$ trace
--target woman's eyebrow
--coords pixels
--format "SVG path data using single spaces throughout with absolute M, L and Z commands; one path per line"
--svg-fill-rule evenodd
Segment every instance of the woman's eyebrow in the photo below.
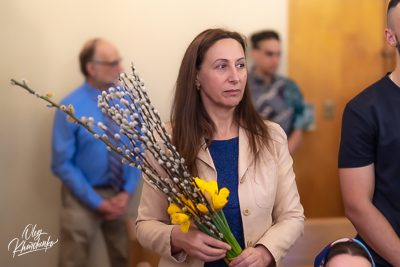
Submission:
M 217 59 L 211 64 L 213 64 L 218 61 L 222 61 L 226 62 L 230 61 L 228 59 L 220 58 L 218 59 Z M 244 59 L 246 58 L 242 57 L 238 59 L 237 58 L 236 62 L 242 60 L 246 60 Z

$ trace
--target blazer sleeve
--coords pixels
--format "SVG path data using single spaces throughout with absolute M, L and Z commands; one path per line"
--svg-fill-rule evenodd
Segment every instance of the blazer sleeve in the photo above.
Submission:
M 277 189 L 272 215 L 273 224 L 256 244 L 263 244 L 271 253 L 274 256 L 276 263 L 280 262 L 284 257 L 292 246 L 298 241 L 303 234 L 304 230 L 304 222 L 305 218 L 304 214 L 304 210 L 300 202 L 300 198 L 297 187 L 293 170 L 293 161 L 288 149 L 286 134 L 284 132 L 280 127 L 274 127 L 275 135 L 273 142 L 274 144 L 274 150 L 278 166 L 277 181 Z
M 188 254 L 184 251 L 177 253 L 171 254 L 171 235 L 172 229 L 177 225 L 171 225 L 171 220 L 170 215 L 166 212 L 169 206 L 169 202 L 166 195 L 158 189 L 155 189 L 147 180 L 146 174 L 143 173 L 143 177 L 145 181 L 143 185 L 142 193 L 138 211 L 138 217 L 136 221 L 136 233 L 138 241 L 142 246 L 155 252 L 163 257 L 168 258 L 179 263 L 184 262 Z M 167 177 L 165 173 L 152 156 L 146 150 L 146 158 L 149 159 L 150 163 L 160 175 Z

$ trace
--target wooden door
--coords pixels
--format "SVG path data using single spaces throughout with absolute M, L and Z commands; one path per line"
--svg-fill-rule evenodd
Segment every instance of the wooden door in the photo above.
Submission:
M 315 130 L 305 134 L 303 142 L 300 148 L 294 156 L 294 166 L 302 202 L 307 217 L 319 217 L 344 216 L 344 211 L 340 190 L 337 163 L 338 151 L 340 139 L 341 119 L 345 104 L 358 93 L 382 77 L 387 71 L 391 71 L 392 60 L 394 51 L 385 43 L 383 31 L 386 26 L 386 12 L 388 0 L 289 0 L 288 57 L 288 76 L 296 81 L 300 87 L 307 101 L 313 104 L 315 109 L 316 125 Z

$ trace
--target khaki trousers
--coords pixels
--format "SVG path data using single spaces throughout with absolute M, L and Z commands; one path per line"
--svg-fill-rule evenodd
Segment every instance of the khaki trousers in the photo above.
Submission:
M 128 259 L 128 234 L 125 219 L 133 213 L 132 208 L 132 198 L 130 199 L 127 210 L 127 213 L 114 220 L 105 220 L 101 214 L 90 209 L 74 197 L 66 186 L 62 186 L 61 232 L 60 237 L 59 267 L 85 267 L 87 264 L 89 249 L 95 233 L 99 228 L 102 232 L 106 245 L 110 261 L 112 267 L 127 267 Z M 94 189 L 98 194 L 105 199 L 109 199 L 117 194 L 113 189 Z

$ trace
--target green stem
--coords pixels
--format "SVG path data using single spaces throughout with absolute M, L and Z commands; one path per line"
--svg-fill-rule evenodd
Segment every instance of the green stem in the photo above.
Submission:
M 210 232 L 210 230 L 204 225 L 200 223 L 195 220 L 194 221 L 195 225 L 203 232 L 214 238 L 218 240 L 221 240 L 218 236 Z
M 227 257 L 224 258 L 225 263 L 229 266 L 230 260 L 227 259 Z
M 216 213 L 221 217 L 225 224 L 226 225 L 229 227 L 228 223 L 224 214 L 223 210 L 221 208 L 220 212 Z
M 216 212 L 216 220 L 214 221 L 217 221 L 219 225 L 223 225 L 223 231 L 224 237 L 228 242 L 231 246 L 233 251 L 235 252 L 236 256 L 240 254 L 242 251 L 242 250 L 236 239 L 232 233 L 227 222 L 223 212 L 222 213 L 222 209 L 220 212 Z

